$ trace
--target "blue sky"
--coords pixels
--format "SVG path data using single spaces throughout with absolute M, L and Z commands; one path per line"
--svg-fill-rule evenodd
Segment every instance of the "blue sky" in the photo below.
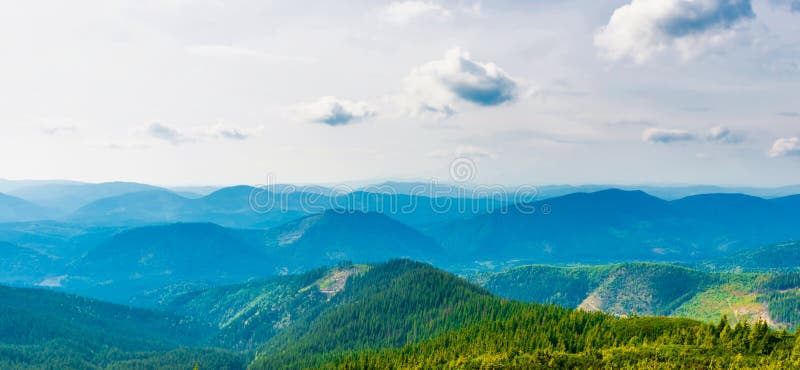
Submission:
M 269 175 L 279 182 L 325 182 L 394 179 L 447 179 L 450 162 L 466 156 L 478 166 L 474 182 L 508 184 L 557 184 L 566 183 L 776 185 L 800 183 L 800 2 L 795 0 L 461 1 L 144 1 L 6 2 L 0 11 L 0 178 L 61 178 L 90 181 L 129 180 L 168 185 L 260 183 Z

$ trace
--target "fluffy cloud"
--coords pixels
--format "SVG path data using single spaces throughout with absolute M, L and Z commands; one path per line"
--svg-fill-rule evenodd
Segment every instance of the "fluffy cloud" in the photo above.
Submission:
M 772 147 L 769 152 L 770 157 L 791 156 L 800 156 L 800 139 L 797 137 L 790 137 L 786 138 L 780 138 L 775 141 Z
M 331 126 L 338 126 L 350 124 L 376 115 L 376 113 L 366 102 L 360 101 L 353 101 L 338 99 L 331 96 L 324 96 L 312 103 L 303 105 L 298 108 L 299 113 L 303 120 L 325 124 Z
M 694 136 L 687 131 L 684 130 L 670 129 L 650 128 L 643 131 L 642 139 L 644 142 L 652 144 L 661 143 L 665 144 L 670 143 L 690 141 L 694 140 Z
M 685 59 L 691 58 L 709 47 L 722 44 L 735 35 L 738 26 L 747 20 L 755 17 L 749 0 L 632 0 L 632 2 L 615 10 L 608 23 L 595 36 L 594 43 L 608 59 L 617 60 L 629 57 L 638 63 L 643 63 L 659 52 L 674 49 Z
M 418 114 L 430 114 L 440 117 L 448 117 L 456 112 L 455 104 L 459 101 L 465 101 L 482 106 L 495 106 L 511 101 L 516 97 L 518 88 L 517 82 L 498 66 L 490 62 L 482 63 L 471 59 L 469 53 L 458 48 L 450 49 L 445 55 L 444 59 L 433 61 L 414 69 L 406 79 L 406 91 L 411 104 L 412 112 Z
M 451 13 L 448 9 L 434 2 L 428 1 L 410 0 L 412 1 L 401 1 L 393 2 L 385 8 L 383 14 L 386 19 L 393 23 L 400 24 L 408 23 L 419 18 L 425 18 L 446 19 L 450 17 Z
M 194 141 L 193 139 L 183 134 L 179 131 L 171 127 L 164 125 L 160 123 L 153 123 L 147 128 L 147 133 L 152 137 L 169 142 L 176 145 L 182 143 Z
M 708 133 L 706 137 L 707 141 L 716 143 L 725 144 L 734 144 L 742 142 L 744 139 L 742 135 L 738 133 L 733 132 L 729 129 L 724 127 L 719 126 L 711 129 Z

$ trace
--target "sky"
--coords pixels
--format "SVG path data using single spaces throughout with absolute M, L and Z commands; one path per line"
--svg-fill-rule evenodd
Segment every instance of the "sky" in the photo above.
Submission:
M 776 186 L 800 183 L 800 0 L 692 0 L 300 1 L 231 0 L 49 1 L 0 2 L 0 179 L 68 179 L 94 182 L 123 180 L 165 185 L 207 185 L 281 183 L 334 183 L 347 181 L 426 180 L 451 181 L 455 164 L 470 164 L 469 182 L 485 184 L 699 184 Z

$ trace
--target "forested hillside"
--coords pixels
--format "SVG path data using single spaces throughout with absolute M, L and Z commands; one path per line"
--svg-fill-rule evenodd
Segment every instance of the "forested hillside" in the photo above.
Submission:
M 561 267 L 538 265 L 524 266 L 497 273 L 483 273 L 472 275 L 470 279 L 502 297 L 530 302 L 558 304 L 567 307 L 591 311 L 601 311 L 621 316 L 640 315 L 661 315 L 692 318 L 708 322 L 717 321 L 726 314 L 732 322 L 764 320 L 773 327 L 793 330 L 800 325 L 800 279 L 794 274 L 760 274 L 727 272 L 721 273 L 709 272 L 671 265 L 648 263 L 623 263 L 625 264 L 573 267 Z
M 213 329 L 203 322 L 194 322 L 173 314 L 141 310 L 38 289 L 12 288 L 0 286 L 0 369 L 101 369 L 106 368 L 123 369 L 161 368 L 182 369 L 189 368 L 194 363 L 202 363 L 212 368 L 243 369 L 245 364 L 245 356 L 219 349 L 201 349 Z
M 316 319 L 289 328 L 267 344 L 250 366 L 256 369 L 323 367 L 328 368 L 521 368 L 601 368 L 605 366 L 639 368 L 657 363 L 706 367 L 715 363 L 757 366 L 768 363 L 778 368 L 790 364 L 793 336 L 771 331 L 764 322 L 748 324 L 743 322 L 731 327 L 725 319 L 712 325 L 685 319 L 651 318 L 617 318 L 601 313 L 592 313 L 499 299 L 452 276 L 425 266 L 402 261 L 377 266 L 347 287 L 340 297 L 352 300 L 320 315 Z M 376 290 L 362 290 L 364 282 Z
M 200 368 L 241 369 L 247 364 L 254 369 L 297 368 L 386 368 L 392 366 L 434 368 L 532 368 L 600 368 L 604 366 L 618 368 L 686 363 L 703 369 L 713 364 L 786 367 L 798 359 L 791 353 L 795 336 L 770 329 L 763 321 L 739 321 L 730 326 L 726 317 L 713 325 L 687 319 L 644 317 L 619 318 L 609 314 L 503 299 L 459 277 L 425 264 L 402 259 L 373 265 L 344 264 L 311 272 L 234 285 L 172 294 L 164 291 L 157 301 L 163 311 L 141 310 L 48 291 L 14 288 L 0 288 L 0 367 L 12 369 L 58 368 L 63 369 L 184 369 L 199 364 Z M 756 289 L 783 291 L 797 287 L 798 277 L 782 275 L 756 279 Z M 580 280 L 607 282 L 600 275 L 646 268 L 650 265 L 606 266 L 576 273 Z M 697 273 L 687 269 L 656 265 L 652 278 Z M 657 286 L 663 301 L 683 295 L 682 291 Z M 701 275 L 696 286 L 707 284 Z M 574 283 L 576 291 L 584 288 Z
M 701 323 L 683 319 L 649 318 L 615 319 L 604 315 L 570 311 L 552 306 L 526 306 L 510 303 L 509 313 L 504 318 L 484 322 L 448 332 L 417 344 L 406 345 L 402 348 L 342 353 L 327 358 L 313 357 L 304 361 L 324 369 L 387 369 L 392 368 L 461 369 L 687 369 L 784 369 L 800 367 L 800 348 L 790 336 L 769 331 L 765 323 L 729 325 L 724 319 L 716 325 Z

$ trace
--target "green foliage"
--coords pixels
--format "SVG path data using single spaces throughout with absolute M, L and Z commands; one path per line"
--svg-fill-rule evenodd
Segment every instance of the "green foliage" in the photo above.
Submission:
M 795 331 L 800 323 L 800 291 L 796 290 L 781 292 L 771 292 L 759 298 L 760 301 L 766 304 L 772 319 L 780 323 L 786 324 L 788 330 Z
M 552 305 L 529 304 L 497 298 L 454 277 L 428 266 L 405 261 L 394 261 L 376 267 L 350 283 L 338 297 L 342 301 L 310 319 L 284 331 L 272 339 L 249 366 L 253 369 L 294 368 L 382 369 L 389 368 L 625 368 L 633 369 L 667 364 L 675 368 L 686 365 L 697 368 L 707 368 L 722 364 L 729 366 L 784 366 L 790 359 L 793 337 L 770 330 L 765 323 L 748 324 L 740 322 L 732 326 L 727 319 L 714 325 L 691 320 L 654 317 L 617 318 L 606 314 L 577 311 Z
M 315 288 L 311 289 L 314 283 L 328 273 L 328 269 L 318 269 L 304 274 L 279 277 L 268 280 L 201 290 L 179 295 L 164 303 L 163 308 L 192 318 L 197 321 L 208 322 L 218 329 L 213 339 L 212 343 L 223 347 L 248 350 L 257 348 L 286 327 L 291 325 L 295 319 L 326 304 L 328 297 Z
M 504 319 L 484 322 L 448 332 L 432 339 L 398 348 L 342 353 L 322 359 L 316 366 L 327 369 L 379 369 L 402 368 L 435 369 L 566 369 L 571 368 L 594 369 L 633 369 L 652 368 L 667 369 L 700 368 L 763 368 L 780 369 L 800 365 L 796 356 L 792 354 L 793 338 L 770 331 L 762 321 L 753 325 L 739 324 L 732 327 L 724 322 L 716 326 L 683 319 L 649 318 L 616 319 L 605 315 L 585 313 L 549 306 L 520 306 Z
M 517 300 L 549 304 L 556 304 L 566 307 L 577 307 L 588 295 L 592 291 L 598 287 L 608 274 L 612 268 L 611 266 L 573 267 L 566 268 L 542 265 L 531 265 L 512 269 L 499 273 L 478 273 L 469 279 L 500 296 Z M 554 289 L 544 289 L 547 287 L 554 287 Z
M 212 328 L 175 315 L 100 302 L 85 298 L 42 290 L 4 287 L 0 286 L 0 369 L 185 369 L 195 363 L 206 364 L 208 368 L 243 369 L 246 363 L 246 356 L 217 349 L 177 349 L 181 347 L 201 345 L 212 332 Z
M 769 245 L 753 249 L 747 249 L 737 253 L 720 258 L 706 265 L 711 268 L 723 270 L 748 271 L 761 272 L 792 272 L 800 269 L 800 242 L 789 242 L 779 244 Z
M 190 369 L 195 363 L 201 369 L 244 370 L 251 355 L 245 353 L 236 353 L 219 349 L 191 348 L 183 348 L 171 350 L 138 352 L 123 351 L 115 347 L 94 347 L 89 343 L 91 339 L 87 337 L 87 342 L 79 343 L 73 342 L 73 338 L 67 338 L 30 345 L 16 345 L 0 344 L 0 368 L 7 370 L 48 370 L 52 369 L 67 370 L 159 370 L 163 369 L 174 370 Z
M 377 265 L 362 275 L 351 278 L 344 290 L 333 298 L 329 304 L 298 319 L 293 325 L 269 342 L 258 359 L 255 366 L 262 368 L 275 368 L 284 363 L 302 361 L 305 353 L 321 353 L 362 348 L 378 348 L 403 345 L 424 339 L 448 329 L 475 322 L 487 317 L 483 304 L 494 299 L 490 293 L 455 276 L 434 268 L 429 265 L 405 260 L 396 260 Z
M 318 269 L 305 274 L 178 294 L 162 306 L 176 314 L 136 309 L 48 291 L 0 287 L 0 369 L 191 369 L 238 369 L 313 368 L 336 369 L 436 368 L 492 369 L 583 368 L 589 369 L 692 368 L 800 368 L 800 346 L 791 334 L 771 330 L 766 323 L 723 318 L 714 324 L 687 319 L 658 317 L 617 317 L 607 314 L 498 298 L 485 289 L 426 264 L 403 259 L 371 266 L 343 263 L 332 269 Z M 651 291 L 648 302 L 682 301 L 687 287 L 703 291 L 707 276 L 679 267 L 644 264 L 625 264 L 608 267 L 584 268 L 575 274 L 595 285 L 593 292 L 609 289 Z M 711 282 L 754 290 L 790 286 L 791 280 L 779 276 L 726 274 Z M 796 316 L 796 288 L 758 293 L 777 311 Z M 537 266 L 538 271 L 549 271 L 553 283 L 562 271 Z M 669 287 L 669 282 L 689 278 L 688 286 Z M 628 276 L 646 276 L 641 283 Z M 203 347 L 216 344 L 227 349 Z M 249 349 L 261 348 L 255 356 Z
M 520 267 L 497 273 L 484 273 L 473 275 L 470 279 L 502 297 L 537 303 L 549 303 L 588 310 L 598 310 L 623 316 L 634 315 L 660 315 L 691 318 L 707 322 L 716 321 L 723 315 L 728 315 L 734 323 L 744 320 L 755 321 L 763 318 L 776 328 L 786 328 L 793 331 L 800 325 L 800 273 L 758 274 L 754 273 L 710 272 L 690 269 L 672 265 L 648 263 L 626 263 L 613 265 L 569 267 L 561 267 L 534 265 Z

